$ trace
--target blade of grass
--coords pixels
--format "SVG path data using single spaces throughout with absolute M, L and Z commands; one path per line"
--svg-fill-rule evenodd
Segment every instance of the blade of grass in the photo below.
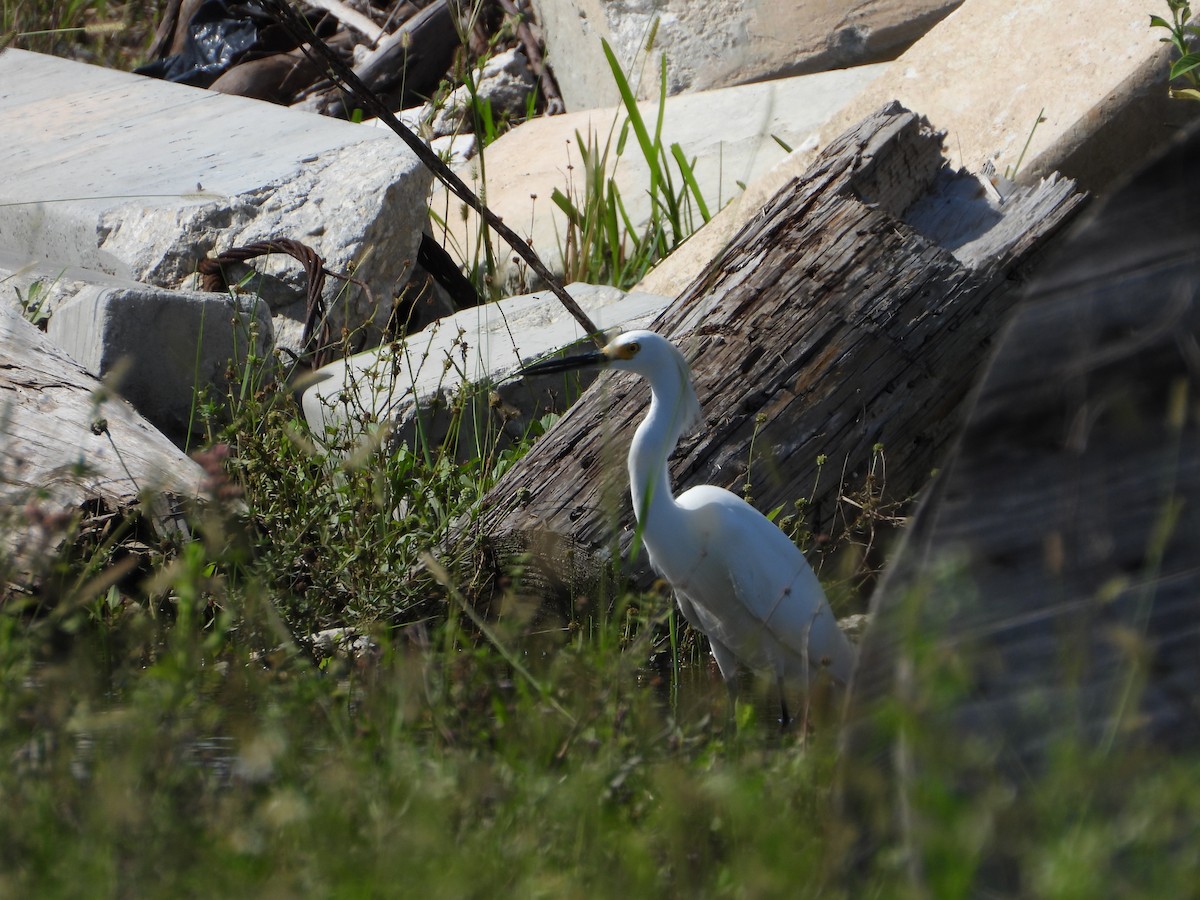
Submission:
M 656 158 L 655 146 L 651 139 L 628 81 L 615 55 L 607 41 L 602 39 L 602 48 L 621 97 L 629 122 L 633 129 L 643 156 L 651 167 L 651 181 L 650 194 L 655 193 L 658 168 L 654 162 Z
M 705 224 L 709 221 L 711 217 L 700 188 L 694 174 L 693 166 L 688 161 L 679 143 L 673 143 L 671 147 L 671 151 L 686 185 Z

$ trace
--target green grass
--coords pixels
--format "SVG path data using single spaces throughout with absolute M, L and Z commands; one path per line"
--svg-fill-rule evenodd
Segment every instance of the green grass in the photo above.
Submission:
M 162 0 L 128 0 L 124 3 L 105 0 L 0 0 L 0 47 L 8 38 L 15 48 L 62 56 L 128 70 L 142 64 L 160 14 L 165 4 Z
M 609 284 L 628 290 L 636 285 L 655 263 L 667 256 L 712 216 L 693 172 L 694 160 L 689 160 L 678 142 L 667 146 L 662 133 L 667 99 L 667 60 L 665 54 L 660 58 L 660 80 L 656 120 L 651 131 L 638 106 L 635 92 L 609 44 L 602 40 L 602 48 L 622 101 L 624 117 L 618 130 L 615 123 L 602 145 L 596 133 L 576 134 L 576 146 L 582 162 L 582 185 L 553 190 L 551 199 L 564 215 L 567 223 L 560 250 L 565 280 Z M 627 150 L 631 133 L 649 173 L 645 191 L 650 200 L 650 212 L 644 226 L 632 221 L 613 174 Z
M 563 615 L 509 583 L 486 615 L 475 610 L 483 587 L 456 575 L 463 567 L 439 548 L 451 517 L 469 516 L 481 493 L 522 448 L 481 454 L 494 468 L 457 460 L 453 439 L 347 463 L 317 451 L 288 394 L 268 385 L 249 395 L 235 385 L 223 402 L 202 402 L 212 444 L 200 457 L 209 477 L 210 504 L 195 512 L 193 541 L 155 544 L 136 573 L 120 572 L 121 542 L 88 543 L 69 522 L 38 593 L 7 592 L 0 610 L 0 838 L 0 895 L 33 896 L 371 896 L 706 896 L 753 884 L 752 895 L 795 895 L 790 881 L 803 872 L 808 895 L 821 893 L 831 731 L 807 741 L 754 725 L 755 705 L 746 704 L 739 733 L 726 728 L 724 691 L 716 675 L 700 671 L 686 691 L 671 691 L 672 669 L 647 662 L 664 651 L 668 598 L 658 594 L 589 599 Z M 312 629 L 346 622 L 372 637 L 378 649 L 361 660 L 313 657 L 305 637 Z
M 554 249 L 563 281 L 612 285 L 627 291 L 635 286 L 655 264 L 670 254 L 713 215 L 693 171 L 695 163 L 678 143 L 668 144 L 663 132 L 667 95 L 667 59 L 660 56 L 657 117 L 648 123 L 637 104 L 636 91 L 607 42 L 602 42 L 611 75 L 623 102 L 606 135 L 591 130 L 574 134 L 580 166 L 569 165 L 565 185 L 552 191 L 549 201 L 561 212 L 563 225 L 557 248 L 534 248 L 544 255 Z M 431 222 L 452 241 L 449 248 L 472 277 L 481 297 L 496 298 L 505 295 L 500 263 L 506 248 L 497 249 L 487 228 L 478 221 L 461 243 L 451 237 L 450 221 L 456 210 L 467 220 L 466 208 L 447 198 L 443 207 L 430 209 Z M 646 167 L 646 182 L 639 187 L 650 201 L 645 222 L 634 221 L 614 175 L 627 153 L 639 154 Z M 477 102 L 472 105 L 482 149 L 476 158 L 481 197 L 487 201 L 487 150 L 497 133 L 487 104 Z M 514 258 L 520 273 L 515 282 L 524 283 L 528 274 Z M 646 43 L 648 54 L 653 45 L 653 29 Z M 474 89 L 468 72 L 467 84 Z
M 1172 62 L 1168 78 L 1176 85 L 1169 87 L 1169 93 L 1172 98 L 1200 101 L 1200 50 L 1196 49 L 1200 33 L 1200 25 L 1193 20 L 1190 0 L 1166 0 L 1171 16 L 1171 21 L 1157 15 L 1150 15 L 1150 27 L 1165 29 L 1169 35 L 1159 40 L 1171 44 L 1176 58 Z
M 755 895 L 780 895 L 801 874 L 810 884 L 791 896 L 819 893 L 823 783 L 828 777 L 815 754 L 748 741 L 727 746 L 714 739 L 703 720 L 684 727 L 668 720 L 654 696 L 584 644 L 568 644 L 542 667 L 573 722 L 525 690 L 492 652 L 464 647 L 454 654 L 398 648 L 368 667 L 320 670 L 286 657 L 269 666 L 230 649 L 210 655 L 199 634 L 172 630 L 157 660 L 118 660 L 108 679 L 97 678 L 93 649 L 78 644 L 64 657 L 32 667 L 24 638 L 6 634 L 3 656 L 6 724 L 0 740 L 8 764 L 0 777 L 1 890 L 7 896 L 248 896 L 266 890 L 280 895 L 529 896 L 712 895 L 736 884 L 756 884 Z M 778 822 L 762 841 L 764 817 Z

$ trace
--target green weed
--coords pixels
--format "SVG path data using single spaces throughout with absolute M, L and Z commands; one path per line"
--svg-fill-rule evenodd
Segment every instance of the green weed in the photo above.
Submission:
M 655 122 L 647 123 L 637 103 L 636 92 L 607 42 L 603 49 L 622 100 L 622 112 L 605 135 L 576 133 L 575 143 L 581 166 L 568 165 L 569 183 L 553 190 L 550 200 L 563 214 L 566 224 L 557 246 L 564 280 L 613 285 L 627 290 L 637 283 L 654 264 L 666 256 L 712 216 L 693 171 L 694 163 L 679 144 L 667 144 L 663 132 L 667 86 L 666 57 L 660 59 L 659 102 Z M 481 297 L 498 298 L 504 293 L 499 277 L 499 254 L 487 229 L 481 223 L 464 246 L 456 245 L 450 248 L 473 276 Z M 648 169 L 644 191 L 651 204 L 645 223 L 634 222 L 614 176 L 625 154 L 631 151 L 631 138 Z M 481 150 L 476 158 L 481 197 L 487 202 L 487 145 L 512 123 L 493 122 L 490 108 L 475 95 L 472 73 L 463 75 L 475 101 L 472 106 L 476 134 L 481 137 Z M 430 209 L 430 219 L 442 233 L 451 234 L 447 226 L 452 210 L 449 199 L 444 209 Z
M 23 293 L 19 287 L 13 287 L 24 318 L 40 330 L 45 330 L 50 316 L 48 307 L 55 282 L 48 284 L 40 278 L 31 282 Z
M 1200 874 L 1194 843 L 1196 759 L 1154 759 L 1062 742 L 1046 769 L 1014 791 L 991 771 L 995 751 L 985 744 L 946 740 L 945 721 L 970 684 L 971 647 L 943 647 L 919 590 L 901 616 L 899 639 L 912 668 L 909 688 L 876 715 L 888 742 L 903 741 L 921 763 L 895 788 L 871 795 L 869 812 L 843 810 L 831 796 L 839 776 L 834 727 L 784 734 L 752 703 L 741 705 L 737 730 L 726 729 L 724 686 L 700 654 L 690 654 L 665 594 L 589 597 L 569 616 L 554 616 L 512 576 L 484 588 L 481 570 L 445 551 L 445 538 L 522 448 L 501 448 L 461 462 L 451 436 L 382 451 L 331 455 L 318 446 L 352 447 L 350 434 L 309 435 L 289 391 L 267 381 L 213 404 L 203 465 L 207 497 L 185 538 L 149 537 L 136 522 L 46 521 L 41 547 L 56 574 L 35 594 L 6 591 L 0 611 L 0 886 L 4 896 L 236 896 L 272 892 L 356 896 L 395 892 L 435 896 L 972 896 L 995 881 L 997 859 L 1020 873 L 1021 896 L 1185 896 Z M 308 635 L 327 625 L 349 625 L 367 644 L 357 655 L 323 647 Z M 907 821 L 862 857 L 853 838 L 866 821 L 896 821 L 900 802 Z M 856 500 L 866 513 L 886 480 L 879 446 L 870 484 Z M 964 573 L 949 570 L 933 588 L 972 602 Z M 880 773 L 855 756 L 848 778 L 883 785 Z M 23 510 L 5 528 L 29 527 L 33 510 Z
M 618 131 L 615 121 L 602 147 L 596 134 L 576 135 L 576 145 L 582 161 L 582 187 L 577 192 L 571 184 L 565 192 L 556 188 L 551 199 L 566 216 L 567 228 L 560 247 L 566 280 L 610 284 L 627 290 L 637 283 L 655 262 L 666 256 L 711 216 L 693 172 L 694 160 L 689 160 L 679 144 L 666 145 L 662 136 L 667 94 L 667 64 L 665 55 L 661 56 L 658 110 L 652 133 L 637 104 L 636 95 L 609 44 L 602 45 L 621 98 L 625 117 Z M 639 227 L 631 219 L 612 173 L 627 150 L 631 133 L 649 172 L 646 192 L 652 206 L 646 224 Z
M 1162 28 L 1168 32 L 1168 36 L 1159 40 L 1172 44 L 1178 56 L 1172 64 L 1169 75 L 1171 81 L 1182 80 L 1186 86 L 1168 89 L 1172 98 L 1200 101 L 1200 51 L 1192 50 L 1200 33 L 1200 26 L 1191 21 L 1192 12 L 1189 0 L 1166 0 L 1172 17 L 1170 22 L 1158 15 L 1151 15 L 1151 27 Z

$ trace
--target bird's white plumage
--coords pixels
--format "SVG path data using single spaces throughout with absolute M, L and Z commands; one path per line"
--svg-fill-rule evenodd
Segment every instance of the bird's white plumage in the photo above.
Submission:
M 817 579 L 798 548 L 770 521 L 741 498 L 722 488 L 703 484 L 673 498 L 666 461 L 684 430 L 699 418 L 700 411 L 686 362 L 674 346 L 654 332 L 640 331 L 620 335 L 602 351 L 610 367 L 635 372 L 650 381 L 652 398 L 649 412 L 638 428 L 629 452 L 629 471 L 634 509 L 651 563 L 672 585 L 685 618 L 708 637 L 725 680 L 732 681 L 738 660 L 754 669 L 769 671 L 781 680 L 804 682 L 814 670 L 825 669 L 839 683 L 848 680 L 854 659 L 853 649 L 838 627 Z

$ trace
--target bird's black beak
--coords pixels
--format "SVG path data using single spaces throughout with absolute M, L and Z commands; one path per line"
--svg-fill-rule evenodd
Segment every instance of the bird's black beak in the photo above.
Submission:
M 558 373 L 591 366 L 605 365 L 609 360 L 601 350 L 597 349 L 578 355 L 560 358 L 551 358 L 522 368 L 522 375 L 541 375 Z

